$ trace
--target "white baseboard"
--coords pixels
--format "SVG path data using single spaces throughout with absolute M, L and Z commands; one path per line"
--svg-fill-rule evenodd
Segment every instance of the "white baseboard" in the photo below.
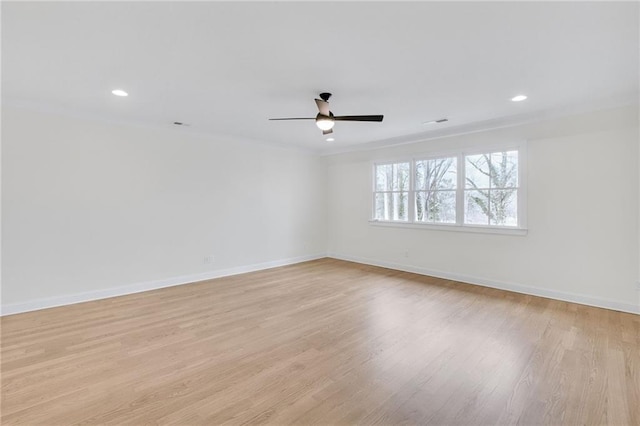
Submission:
M 299 263 L 326 257 L 326 254 L 317 254 L 260 263 L 232 268 L 174 277 L 158 280 L 148 281 L 119 287 L 40 299 L 25 302 L 3 305 L 0 309 L 0 316 L 3 316 L 49 308 L 120 296 L 168 287 L 186 284 L 233 275 L 262 270 Z
M 629 313 L 640 314 L 640 305 L 633 304 L 593 297 L 572 293 L 528 286 L 519 284 L 507 283 L 460 274 L 433 270 L 409 265 L 398 264 L 396 263 L 334 253 L 329 253 L 327 257 L 375 266 L 408 272 L 472 284 L 525 294 L 602 308 L 625 312 Z
M 220 270 L 150 281 L 101 290 L 73 294 L 33 300 L 26 302 L 2 305 L 0 309 L 0 316 L 9 315 L 43 309 L 102 299 L 202 281 L 233 275 L 279 267 L 327 257 L 387 268 L 472 284 L 525 294 L 543 297 L 630 313 L 640 314 L 640 306 L 632 304 L 581 295 L 577 294 L 497 281 L 460 274 L 439 271 L 408 265 L 334 253 L 296 257 Z

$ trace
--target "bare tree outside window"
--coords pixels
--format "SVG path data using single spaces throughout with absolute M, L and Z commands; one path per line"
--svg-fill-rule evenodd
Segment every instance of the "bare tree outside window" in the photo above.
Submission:
M 465 156 L 465 224 L 480 224 L 504 226 L 514 226 L 518 225 L 517 216 L 518 165 L 518 151 L 507 151 Z
M 408 221 L 408 217 L 410 180 L 410 162 L 376 165 L 375 171 L 376 177 L 375 200 L 375 219 L 390 221 Z
M 496 151 L 487 151 L 469 155 L 462 152 L 429 158 L 374 165 L 373 219 L 379 221 L 400 222 L 429 225 L 445 224 L 458 226 L 477 225 L 488 227 L 511 227 L 526 226 L 523 222 L 524 217 L 519 218 L 519 211 L 523 206 L 519 199 L 524 183 L 519 181 L 521 147 Z
M 415 165 L 416 215 L 416 221 L 422 222 L 441 223 L 456 223 L 456 202 L 457 162 L 455 157 L 448 158 L 444 158 L 416 161 Z

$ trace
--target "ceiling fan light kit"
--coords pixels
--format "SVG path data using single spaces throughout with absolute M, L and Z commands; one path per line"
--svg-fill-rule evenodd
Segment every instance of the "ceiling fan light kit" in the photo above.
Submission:
M 311 117 L 293 118 L 273 118 L 268 120 L 276 121 L 295 120 L 315 120 L 317 127 L 321 130 L 323 135 L 333 133 L 333 128 L 335 124 L 335 121 L 350 121 L 373 122 L 383 122 L 383 115 L 370 115 L 348 116 L 336 116 L 330 111 L 328 99 L 333 95 L 327 92 L 324 92 L 319 94 L 320 99 L 315 99 L 316 104 L 319 112 L 315 118 Z
M 316 124 L 318 128 L 324 131 L 332 129 L 335 123 L 334 118 L 333 120 L 333 115 L 329 116 L 325 116 L 319 113 L 316 117 Z

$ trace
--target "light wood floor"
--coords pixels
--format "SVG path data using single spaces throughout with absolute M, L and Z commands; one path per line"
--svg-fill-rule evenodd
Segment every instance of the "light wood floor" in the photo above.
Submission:
M 2 424 L 217 424 L 269 423 L 274 424 L 565 424 L 640 425 L 640 316 L 528 296 L 336 260 L 324 259 L 302 264 L 94 302 L 5 317 L 2 321 Z

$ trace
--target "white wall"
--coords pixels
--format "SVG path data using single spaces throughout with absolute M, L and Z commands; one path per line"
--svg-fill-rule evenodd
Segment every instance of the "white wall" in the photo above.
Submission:
M 640 294 L 634 288 L 639 275 L 640 159 L 637 106 L 405 145 L 318 158 L 313 155 L 233 139 L 200 137 L 176 128 L 157 129 L 141 128 L 4 107 L 2 113 L 2 306 L 6 313 L 133 291 L 302 260 L 328 253 L 333 256 L 613 308 L 639 312 Z M 378 227 L 369 224 L 371 200 L 371 163 L 375 160 L 406 157 L 432 151 L 528 139 L 528 235 L 512 236 Z M 217 257 L 212 265 L 202 263 L 205 255 Z
M 233 272 L 296 261 L 323 254 L 326 250 L 325 166 L 322 159 L 315 155 L 235 140 L 209 138 L 190 135 L 180 128 L 149 129 L 9 108 L 2 109 L 2 262 L 2 301 L 5 313 L 71 301 L 116 294 L 123 291 L 179 282 L 181 277 L 192 279 L 216 275 L 214 271 Z M 203 257 L 215 255 L 214 264 L 204 264 Z
M 335 155 L 328 158 L 329 232 L 328 250 L 332 256 L 530 293 L 636 312 L 640 312 L 635 284 L 638 279 L 639 265 L 638 236 L 639 198 L 638 107 L 628 107 L 544 122 L 369 151 Z M 371 163 L 376 160 L 409 158 L 413 155 L 442 150 L 522 140 L 528 140 L 528 234 L 524 236 L 499 235 L 375 226 L 368 223 L 371 213 Z

